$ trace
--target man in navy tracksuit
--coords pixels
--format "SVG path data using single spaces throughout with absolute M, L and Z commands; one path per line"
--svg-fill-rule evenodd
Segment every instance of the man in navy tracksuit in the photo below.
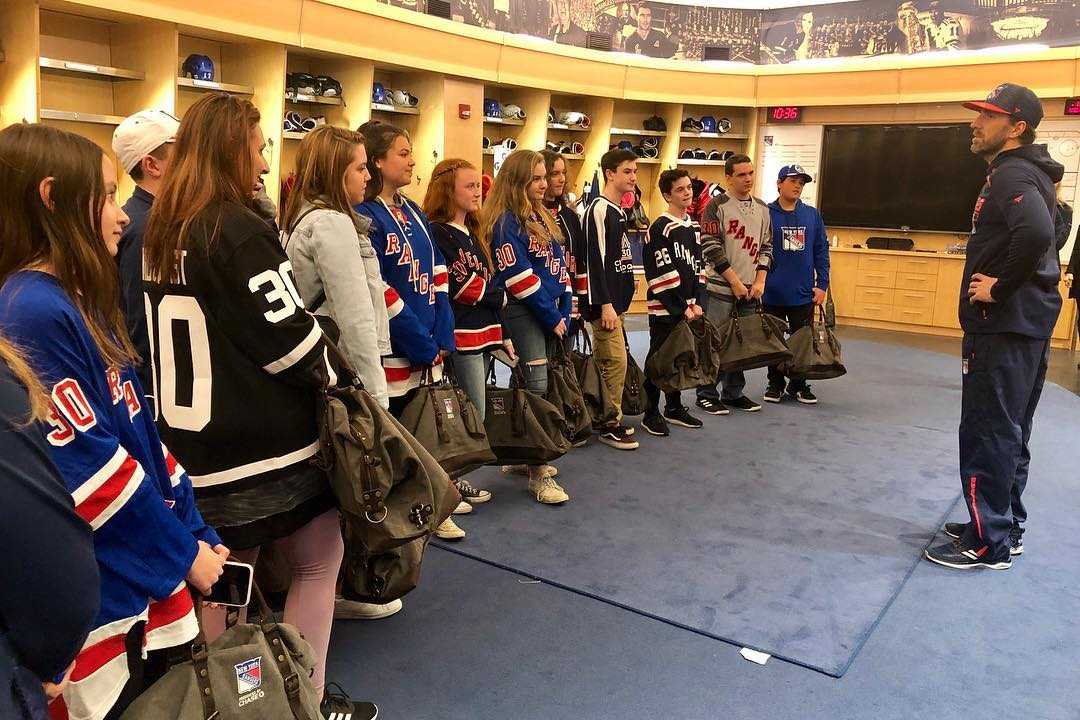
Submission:
M 764 312 L 785 319 L 792 333 L 809 324 L 814 312 L 825 303 L 829 284 L 829 250 L 825 226 L 817 209 L 801 201 L 802 188 L 813 179 L 800 165 L 787 165 L 780 169 L 777 180 L 778 199 L 769 205 L 773 240 L 773 263 L 762 298 Z M 785 392 L 802 404 L 816 404 L 817 400 L 804 377 L 792 376 L 786 379 L 778 364 L 768 368 L 768 386 L 763 398 L 766 402 L 780 403 Z
M 1044 382 L 1051 334 L 1062 304 L 1058 288 L 1060 267 L 1054 241 L 1055 183 L 1062 179 L 1064 167 L 1050 158 L 1045 145 L 1034 145 L 1034 132 L 1044 113 L 1040 102 L 1031 89 L 1004 83 L 993 90 L 984 102 L 965 103 L 964 107 L 980 112 L 973 123 L 972 151 L 989 161 L 988 177 L 975 205 L 960 299 L 959 318 L 964 332 L 962 352 L 963 388 L 959 440 L 961 482 L 971 520 L 967 523 L 948 523 L 943 530 L 954 541 L 925 551 L 928 560 L 956 569 L 982 567 L 1008 569 L 1012 557 L 1023 553 L 1022 535 L 1027 514 L 1020 498 L 1027 482 L 1032 421 Z

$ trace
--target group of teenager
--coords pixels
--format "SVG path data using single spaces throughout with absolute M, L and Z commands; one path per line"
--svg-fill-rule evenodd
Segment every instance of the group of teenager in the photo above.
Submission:
M 479 170 L 464 159 L 444 159 L 434 168 L 422 204 L 406 197 L 415 167 L 409 134 L 393 125 L 371 121 L 355 132 L 326 125 L 305 135 L 296 154 L 295 184 L 278 214 L 262 186 L 268 168 L 258 109 L 247 99 L 208 93 L 178 121 L 162 111 L 143 111 L 125 120 L 114 134 L 115 157 L 137 187 L 123 208 L 117 202 L 118 174 L 110 158 L 86 138 L 44 125 L 23 123 L 0 131 L 0 410 L 6 442 L 1 462 L 18 468 L 34 489 L 8 509 L 11 530 L 35 550 L 8 568 L 9 584 L 44 588 L 1 610 L 8 626 L 0 656 L 19 657 L 52 701 L 52 717 L 117 719 L 197 633 L 193 591 L 207 595 L 228 559 L 255 564 L 261 548 L 273 546 L 292 571 L 283 619 L 298 628 L 316 652 L 313 686 L 322 692 L 333 617 L 378 618 L 398 611 L 401 601 L 379 606 L 343 601 L 336 591 L 344 551 L 336 503 L 318 463 L 317 395 L 343 372 L 335 346 L 372 396 L 398 414 L 418 387 L 451 374 L 483 418 L 492 352 L 516 361 L 528 391 L 546 393 L 548 358 L 590 324 L 594 356 L 617 412 L 613 422 L 593 428 L 600 442 L 624 451 L 639 448 L 620 407 L 628 360 L 624 320 L 634 295 L 634 264 L 622 198 L 637 187 L 636 155 L 617 149 L 602 156 L 603 191 L 580 212 L 568 200 L 567 163 L 557 153 L 516 150 L 504 161 L 485 198 Z M 727 160 L 728 193 L 719 192 L 695 219 L 693 181 L 684 169 L 664 170 L 658 180 L 667 210 L 652 223 L 643 249 L 652 354 L 678 322 L 705 314 L 716 323 L 763 304 L 798 327 L 825 298 L 829 254 L 820 215 L 798 198 L 809 177 L 799 166 L 785 167 L 777 181 L 779 199 L 769 207 L 751 195 L 753 164 L 744 154 Z M 743 395 L 744 379 L 733 373 L 698 391 L 698 407 L 711 414 L 761 409 Z M 648 410 L 640 426 L 655 436 L 668 435 L 668 424 L 702 427 L 673 392 L 660 410 L 658 388 L 647 381 Z M 552 465 L 502 468 L 525 476 L 528 492 L 541 504 L 569 501 Z M 765 400 L 814 402 L 806 383 L 771 369 Z M 374 717 L 378 709 L 334 691 L 323 694 L 325 716 Z M 459 477 L 460 515 L 493 497 Z M 225 631 L 225 609 L 207 606 L 201 620 L 209 641 Z M 449 540 L 465 533 L 449 518 L 436 533 Z M 48 590 L 49 567 L 60 573 Z

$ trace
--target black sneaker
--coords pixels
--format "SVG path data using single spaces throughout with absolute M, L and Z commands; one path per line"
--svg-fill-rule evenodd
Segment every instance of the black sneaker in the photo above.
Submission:
M 641 421 L 641 427 L 647 432 L 655 436 L 662 437 L 670 436 L 670 432 L 664 417 L 658 413 L 647 413 Z
M 337 683 L 327 683 L 320 707 L 321 714 L 325 720 L 375 720 L 378 716 L 378 707 L 372 702 L 352 701 Z
M 731 408 L 749 412 L 756 412 L 761 410 L 762 406 L 754 402 L 744 395 L 732 400 L 725 401 Z
M 711 415 L 730 415 L 730 410 L 720 401 L 708 398 L 697 398 L 696 405 L 705 412 Z
M 1015 528 L 1010 531 L 1009 545 L 1011 556 L 1017 556 L 1022 555 L 1024 551 L 1022 538 L 1023 530 L 1018 532 Z M 946 523 L 943 529 L 944 534 L 953 539 L 958 539 L 962 538 L 968 523 Z
M 621 426 L 617 426 L 609 428 L 599 435 L 599 441 L 616 449 L 625 450 L 634 450 L 639 447 L 639 443 L 626 433 Z
M 784 392 L 784 387 L 769 385 L 763 396 L 763 401 L 771 403 L 780 403 L 782 400 Z
M 927 559 L 937 564 L 950 568 L 962 570 L 980 568 L 1003 570 L 1010 568 L 1012 563 L 1011 556 L 1007 551 L 996 557 L 989 555 L 989 550 L 985 545 L 981 549 L 965 547 L 959 540 L 953 540 L 948 543 L 927 549 L 924 554 Z
M 794 394 L 795 399 L 800 403 L 805 404 L 816 404 L 818 401 L 816 397 L 812 392 L 808 386 L 804 388 L 797 390 Z
M 463 500 L 468 503 L 474 505 L 488 502 L 492 497 L 490 491 L 478 489 L 473 486 L 462 478 L 457 478 L 452 481 L 458 490 Z
M 665 410 L 663 416 L 666 421 L 674 425 L 693 429 L 697 429 L 703 427 L 702 421 L 689 413 L 687 407 L 680 407 L 673 410 Z
M 1010 551 L 1010 556 L 1018 556 L 1023 554 L 1024 550 L 1022 537 L 1023 533 L 1022 529 L 1018 531 L 1016 527 L 1014 526 L 1010 533 L 1009 543 Z
M 620 423 L 619 427 L 623 434 L 627 436 L 632 436 L 635 432 L 635 427 L 621 424 Z
M 943 528 L 944 534 L 953 539 L 961 539 L 966 531 L 967 523 L 946 523 Z

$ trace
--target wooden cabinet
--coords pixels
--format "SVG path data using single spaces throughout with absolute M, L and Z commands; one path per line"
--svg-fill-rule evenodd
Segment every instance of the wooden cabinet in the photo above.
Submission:
M 959 330 L 958 308 L 964 265 L 964 257 L 960 256 L 955 259 L 942 259 L 939 270 L 932 325 Z
M 859 258 L 857 254 L 845 252 L 830 252 L 830 288 L 837 316 L 853 316 L 855 311 L 855 281 L 858 269 Z

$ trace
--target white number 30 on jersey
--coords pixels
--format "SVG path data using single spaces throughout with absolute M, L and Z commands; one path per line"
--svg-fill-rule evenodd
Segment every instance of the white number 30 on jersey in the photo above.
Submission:
M 263 293 L 265 299 L 270 308 L 264 314 L 267 322 L 276 323 L 293 315 L 296 310 L 304 307 L 303 302 L 297 290 L 291 277 L 292 270 L 290 262 L 287 260 L 281 264 L 277 270 L 269 269 L 259 273 L 251 278 L 248 283 L 249 290 L 253 293 Z

